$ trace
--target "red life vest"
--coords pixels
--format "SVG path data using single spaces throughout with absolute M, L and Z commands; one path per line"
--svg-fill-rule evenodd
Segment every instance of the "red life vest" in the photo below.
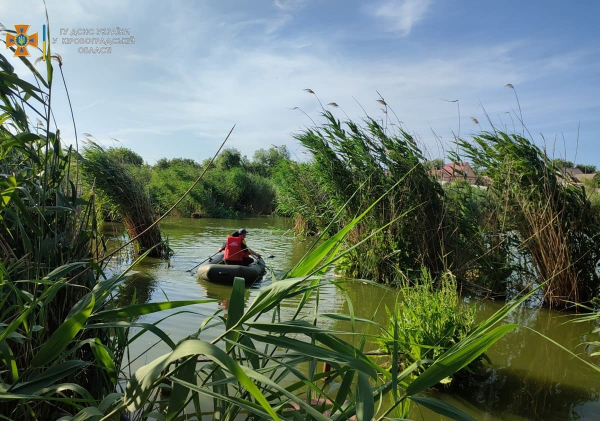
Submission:
M 231 261 L 242 261 L 245 257 L 249 257 L 249 254 L 246 250 L 242 250 L 242 238 L 238 237 L 228 236 L 226 242 L 226 244 L 224 256 L 224 260 Z

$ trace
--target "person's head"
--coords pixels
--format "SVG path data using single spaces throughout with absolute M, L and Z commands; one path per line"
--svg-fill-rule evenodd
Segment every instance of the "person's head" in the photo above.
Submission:
M 238 231 L 236 231 L 232 233 L 231 236 L 234 237 L 239 237 L 240 235 Z
M 239 229 L 237 232 L 240 237 L 245 238 L 245 237 L 248 232 L 245 228 L 241 228 L 243 229 Z

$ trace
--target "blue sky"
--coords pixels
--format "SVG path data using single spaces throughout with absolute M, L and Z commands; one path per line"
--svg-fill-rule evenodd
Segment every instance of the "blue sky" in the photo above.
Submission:
M 149 164 L 162 157 L 188 157 L 199 161 L 212 155 L 233 124 L 237 126 L 228 143 L 250 157 L 256 149 L 285 144 L 301 160 L 306 156 L 291 135 L 312 123 L 296 106 L 318 122 L 320 107 L 315 97 L 302 90 L 310 87 L 324 104 L 335 102 L 354 120 L 365 116 L 357 100 L 370 116 L 382 118 L 377 91 L 393 109 L 406 128 L 417 136 L 431 157 L 438 157 L 452 147 L 453 135 L 459 133 L 464 137 L 480 129 L 470 118 L 477 117 L 483 129 L 489 129 L 483 108 L 496 126 L 520 127 L 515 91 L 504 86 L 512 83 L 518 94 L 525 123 L 537 144 L 545 145 L 558 156 L 580 163 L 600 164 L 599 140 L 600 126 L 600 30 L 595 20 L 600 12 L 600 3 L 593 1 L 493 1 L 483 2 L 448 0 L 263 0 L 259 1 L 47 0 L 52 36 L 59 38 L 52 51 L 61 54 L 79 133 L 89 133 L 104 145 L 122 145 L 140 153 Z M 112 54 L 98 55 L 79 54 L 77 45 L 62 44 L 59 28 L 128 27 L 136 44 L 112 46 Z M 45 19 L 42 0 L 0 0 L 0 24 L 29 24 L 40 33 Z M 65 96 L 57 87 L 54 96 L 56 117 L 66 143 L 74 140 Z M 331 110 L 341 118 L 345 118 L 341 110 Z M 19 74 L 26 71 L 17 64 Z

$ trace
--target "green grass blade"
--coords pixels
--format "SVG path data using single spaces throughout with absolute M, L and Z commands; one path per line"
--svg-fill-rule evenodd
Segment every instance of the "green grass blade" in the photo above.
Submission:
M 216 395 L 213 399 L 213 419 L 220 421 L 226 418 L 226 416 L 228 409 L 228 401 L 227 401 L 216 396 L 229 396 L 227 384 L 220 384 L 219 382 L 226 379 L 226 375 L 221 368 L 217 366 L 213 372 L 212 379 L 218 383 L 211 386 L 215 395 Z
M 600 367 L 582 358 L 578 355 L 571 351 L 552 339 L 545 335 L 540 332 L 536 331 L 536 330 L 526 326 L 521 326 L 524 328 L 529 330 L 543 338 L 561 349 L 588 366 L 598 372 L 600 372 Z M 594 353 L 589 356 L 594 356 L 594 354 L 598 355 L 598 353 Z
M 37 375 L 30 380 L 25 382 L 13 385 L 9 390 L 11 393 L 20 394 L 33 394 L 53 384 L 58 382 L 67 376 L 88 366 L 89 363 L 77 360 L 72 360 L 54 365 L 48 369 Z
M 506 324 L 498 327 L 489 332 L 469 341 L 463 347 L 453 347 L 440 356 L 438 360 L 428 368 L 407 387 L 406 394 L 410 396 L 419 393 L 436 384 L 443 379 L 455 373 L 466 366 L 506 334 L 521 326 L 514 324 Z
M 246 389 L 271 417 L 277 420 L 279 419 L 275 412 L 262 393 L 242 369 L 239 364 L 222 350 L 211 344 L 198 340 L 189 340 L 181 342 L 171 353 L 162 356 L 145 366 L 140 368 L 127 383 L 125 395 L 125 402 L 129 410 L 134 411 L 142 407 L 146 402 L 148 396 L 155 382 L 161 377 L 161 373 L 169 367 L 171 363 L 182 358 L 194 355 L 204 355 L 234 375 L 242 387 Z
M 244 313 L 245 280 L 243 278 L 235 277 L 230 299 L 230 303 L 228 310 L 226 324 L 226 331 L 230 332 L 226 336 L 230 341 L 236 342 L 239 336 L 238 332 L 231 330 L 241 320 Z M 228 343 L 226 346 L 227 351 L 231 350 L 232 344 Z
M 369 377 L 365 374 L 359 371 L 358 376 L 358 380 L 356 388 L 356 411 L 357 419 L 362 420 L 372 420 L 374 413 L 374 404 L 373 393 L 369 381 Z
M 8 367 L 11 375 L 11 379 L 13 383 L 17 382 L 19 377 L 19 373 L 12 349 L 10 347 L 7 341 L 3 341 L 5 342 L 0 342 L 0 352 L 1 360 L 4 366 Z
M 90 319 L 101 319 L 103 320 L 115 318 L 131 318 L 171 309 L 192 305 L 214 302 L 217 300 L 211 299 L 207 299 L 203 300 L 195 300 L 173 301 L 154 303 L 135 304 L 119 308 L 101 311 L 90 316 Z
M 331 330 L 326 330 L 304 320 L 294 320 L 292 321 L 286 321 L 278 323 L 252 322 L 247 323 L 248 326 L 257 330 L 273 333 L 300 333 L 309 335 L 310 334 L 324 333 L 328 334 L 335 333 L 343 334 L 348 332 L 335 331 Z
M 410 397 L 411 400 L 429 409 L 434 412 L 449 418 L 453 420 L 460 421 L 476 421 L 471 416 L 460 410 L 442 401 L 433 398 L 425 397 Z
M 246 312 L 239 321 L 238 325 L 263 312 L 267 311 L 275 306 L 284 299 L 287 298 L 305 282 L 305 279 L 301 278 L 296 278 L 292 279 L 288 279 L 272 283 L 265 288 L 260 290 L 254 301 L 251 304 Z
M 93 353 L 97 363 L 104 368 L 111 378 L 112 382 L 116 384 L 118 375 L 116 366 L 113 360 L 114 357 L 110 354 L 106 346 L 104 346 L 99 338 L 95 338 L 95 340 L 90 342 L 91 349 Z
M 183 410 L 189 394 L 190 390 L 179 383 L 174 383 L 169 401 L 166 417 L 167 421 L 171 421 Z M 192 383 L 196 377 L 196 359 L 191 359 L 181 365 L 174 376 L 175 377 L 187 382 Z
M 94 407 L 87 407 L 82 410 L 73 417 L 72 416 L 72 421 L 84 421 L 90 419 L 100 419 L 97 417 L 101 417 L 104 415 L 98 408 Z
M 91 313 L 95 302 L 93 294 L 87 294 L 75 306 L 82 305 L 81 310 L 71 317 L 65 320 L 44 344 L 31 361 L 31 366 L 38 367 L 47 364 L 60 354 L 71 342 L 77 333 L 81 330 Z
M 111 328 L 128 329 L 132 327 L 140 327 L 153 333 L 165 342 L 170 348 L 174 349 L 176 345 L 169 336 L 155 325 L 147 323 L 133 322 L 120 321 L 118 322 L 98 323 L 85 325 L 85 329 L 98 329 Z
M 337 365 L 346 365 L 359 371 L 364 372 L 375 379 L 376 372 L 371 362 L 350 356 L 305 342 L 280 336 L 268 335 L 251 332 L 245 332 L 245 334 L 256 341 L 264 343 L 268 343 L 297 353 L 315 358 L 320 361 L 322 361 Z
M 172 378 L 171 380 L 182 385 L 195 392 L 227 401 L 231 404 L 236 405 L 240 408 L 265 420 L 272 418 L 280 419 L 272 416 L 270 412 L 268 413 L 259 405 L 247 400 L 226 395 L 218 394 L 208 388 L 189 383 L 177 378 Z

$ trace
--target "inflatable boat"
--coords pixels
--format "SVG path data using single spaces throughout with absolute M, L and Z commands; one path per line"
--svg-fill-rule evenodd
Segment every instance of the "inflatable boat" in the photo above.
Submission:
M 200 266 L 197 271 L 197 276 L 201 279 L 215 283 L 228 284 L 233 284 L 234 278 L 237 277 L 243 278 L 247 284 L 251 284 L 262 278 L 266 271 L 266 266 L 263 260 L 251 255 L 254 262 L 248 266 L 236 265 L 230 265 L 223 263 L 223 253 L 219 253 L 208 259 L 207 263 Z

